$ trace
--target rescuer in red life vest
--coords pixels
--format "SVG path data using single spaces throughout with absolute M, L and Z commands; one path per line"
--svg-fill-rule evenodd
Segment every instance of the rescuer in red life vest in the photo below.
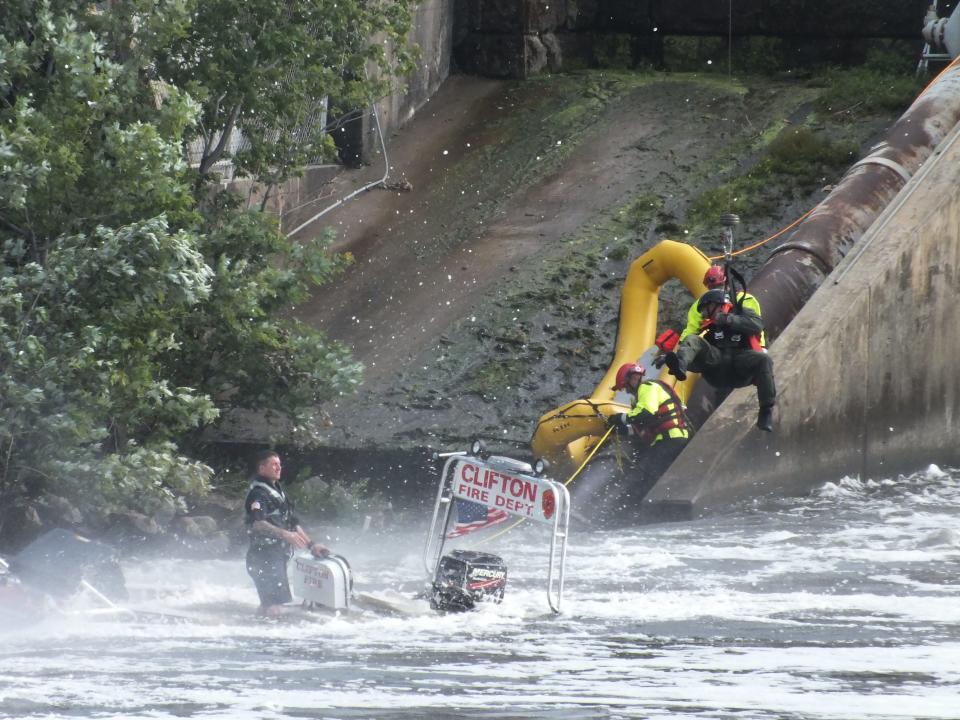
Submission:
M 732 304 L 722 289 L 707 290 L 698 302 L 698 310 L 703 318 L 700 333 L 686 336 L 678 345 L 676 352 L 667 352 L 655 361 L 658 367 L 665 363 L 670 373 L 680 380 L 686 379 L 686 371 L 699 372 L 713 386 L 723 388 L 742 387 L 756 383 L 759 406 L 757 425 L 762 431 L 772 431 L 773 410 L 776 400 L 776 393 L 772 361 L 767 353 L 763 351 L 760 341 L 763 324 L 758 314 L 744 305 Z
M 645 481 L 629 493 L 634 501 L 639 501 L 682 450 L 688 441 L 690 434 L 684 406 L 674 390 L 670 385 L 659 380 L 644 380 L 645 368 L 632 362 L 620 367 L 617 373 L 614 390 L 626 390 L 634 396 L 634 403 L 630 412 L 611 415 L 607 422 L 622 432 L 635 436 L 647 447 L 641 459 Z

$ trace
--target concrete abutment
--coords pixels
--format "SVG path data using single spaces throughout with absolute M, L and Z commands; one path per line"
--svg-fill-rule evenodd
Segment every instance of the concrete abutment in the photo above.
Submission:
M 762 433 L 754 426 L 757 408 L 754 388 L 738 389 L 719 407 L 644 501 L 644 516 L 650 520 L 692 518 L 714 513 L 738 501 L 770 495 L 797 495 L 844 476 L 879 479 L 916 471 L 931 463 L 953 466 L 960 464 L 960 375 L 960 326 L 953 312 L 960 296 L 960 193 L 960 128 L 955 128 L 812 297 L 771 348 L 780 396 L 774 433 Z

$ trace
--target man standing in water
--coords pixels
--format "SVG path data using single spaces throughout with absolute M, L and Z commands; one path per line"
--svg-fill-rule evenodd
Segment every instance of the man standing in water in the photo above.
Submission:
M 329 549 L 312 541 L 293 514 L 293 509 L 280 484 L 282 466 L 278 453 L 265 450 L 256 457 L 255 470 L 245 501 L 246 522 L 251 540 L 246 559 L 246 568 L 256 586 L 260 601 L 259 613 L 274 617 L 282 612 L 282 606 L 292 600 L 287 573 L 287 562 L 294 549 L 310 549 L 314 556 L 321 557 L 329 554 Z

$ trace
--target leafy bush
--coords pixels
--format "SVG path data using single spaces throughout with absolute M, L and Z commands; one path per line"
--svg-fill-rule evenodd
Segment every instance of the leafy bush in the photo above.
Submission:
M 279 13 L 275 3 L 180 0 L 116 0 L 103 12 L 84 0 L 7 3 L 0 19 L 0 506 L 19 495 L 54 491 L 89 511 L 131 506 L 146 511 L 171 493 L 203 492 L 211 475 L 199 434 L 224 411 L 237 407 L 279 411 L 292 418 L 308 441 L 315 404 L 355 387 L 361 371 L 345 349 L 286 317 L 289 308 L 350 261 L 329 255 L 330 236 L 295 244 L 281 234 L 274 219 L 246 209 L 214 182 L 213 163 L 229 156 L 221 140 L 242 126 L 252 147 L 234 159 L 237 169 L 270 186 L 298 173 L 307 159 L 323 152 L 328 139 L 317 135 L 296 140 L 306 110 L 333 94 L 351 108 L 388 87 L 395 61 L 405 69 L 413 55 L 402 40 L 410 21 L 409 0 L 370 4 L 359 0 L 292 0 Z M 188 167 L 184 151 L 196 137 L 205 141 L 200 167 Z M 365 79 L 367 62 L 381 69 L 377 81 Z M 384 37 L 398 45 L 391 60 L 382 49 Z
M 819 81 L 826 87 L 814 105 L 819 111 L 852 121 L 857 117 L 877 111 L 905 110 L 919 93 L 923 83 L 916 75 L 914 68 L 901 57 L 884 54 L 872 54 L 864 65 L 852 68 L 829 68 Z
M 167 356 L 179 346 L 179 318 L 209 296 L 211 274 L 189 233 L 170 233 L 163 217 L 113 230 L 101 227 L 89 235 L 62 236 L 48 244 L 43 264 L 26 261 L 14 272 L 6 264 L 0 277 L 0 445 L 4 449 L 0 471 L 0 495 L 55 489 L 88 510 L 112 502 L 150 504 L 150 496 L 167 488 L 202 490 L 209 468 L 177 455 L 174 441 L 188 429 L 213 421 L 219 414 L 208 397 L 193 388 L 174 384 L 164 369 Z M 5 260 L 23 259 L 23 248 L 8 239 L 3 247 Z
M 787 184 L 801 191 L 808 191 L 850 165 L 856 159 L 857 147 L 849 142 L 834 142 L 804 126 L 788 126 L 771 140 L 762 158 L 745 174 L 731 179 L 705 191 L 692 205 L 689 217 L 692 223 L 712 223 L 723 213 L 732 212 L 744 217 L 761 217 L 772 210 L 774 201 L 766 194 L 773 188 Z
M 803 189 L 807 189 L 823 180 L 824 171 L 833 171 L 847 167 L 857 159 L 858 147 L 852 142 L 835 142 L 816 133 L 808 127 L 801 126 L 788 128 L 778 135 L 771 143 L 768 149 L 769 173 L 793 177 L 796 183 Z
M 388 505 L 381 493 L 371 487 L 369 478 L 359 478 L 348 484 L 326 481 L 317 477 L 311 477 L 299 482 L 291 483 L 288 487 L 288 494 L 292 498 L 298 515 L 316 520 L 336 521 L 343 524 L 362 519 L 365 515 L 378 511 Z

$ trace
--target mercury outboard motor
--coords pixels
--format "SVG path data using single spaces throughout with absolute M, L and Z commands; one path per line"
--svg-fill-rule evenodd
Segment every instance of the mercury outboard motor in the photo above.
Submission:
M 486 601 L 500 602 L 504 595 L 507 579 L 507 567 L 499 556 L 477 551 L 455 550 L 441 558 L 433 581 L 430 603 L 432 609 L 442 612 L 460 612 L 474 609 L 477 602 Z

